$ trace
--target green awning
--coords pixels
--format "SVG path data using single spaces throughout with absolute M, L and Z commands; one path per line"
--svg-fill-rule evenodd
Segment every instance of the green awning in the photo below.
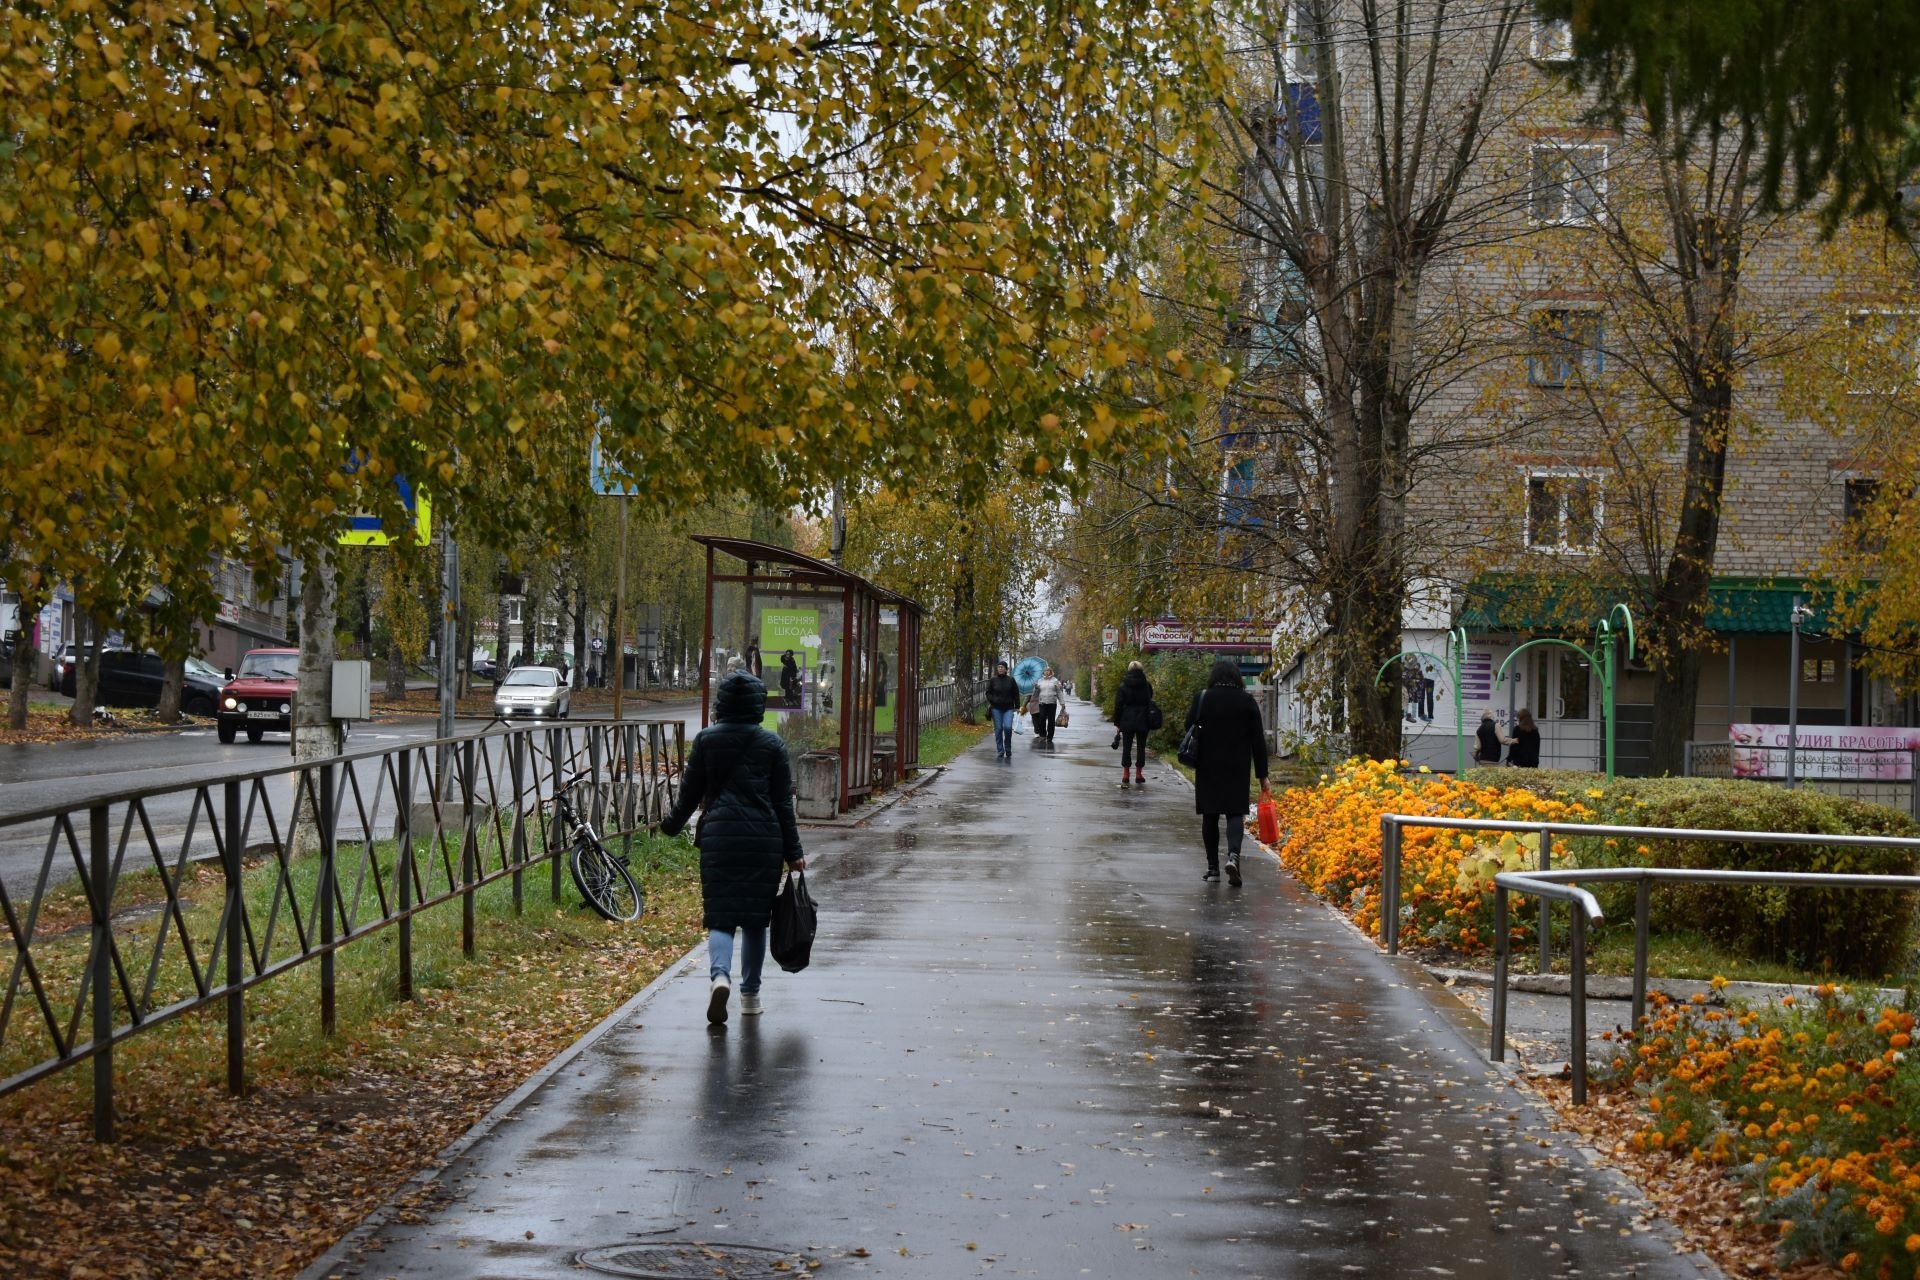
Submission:
M 1460 620 L 1470 632 L 1527 634 L 1590 630 L 1616 599 L 1629 599 L 1621 593 L 1610 597 L 1586 583 L 1568 579 L 1514 574 L 1487 574 L 1475 579 L 1468 589 L 1468 601 Z M 1720 633 L 1787 634 L 1791 629 L 1791 612 L 1796 597 L 1813 609 L 1813 616 L 1802 625 L 1808 631 L 1825 631 L 1829 624 L 1830 592 L 1798 578 L 1772 578 L 1717 577 L 1709 588 L 1708 630 Z

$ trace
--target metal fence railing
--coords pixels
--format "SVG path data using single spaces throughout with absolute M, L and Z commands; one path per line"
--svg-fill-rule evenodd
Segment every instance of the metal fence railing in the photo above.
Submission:
M 685 729 L 679 721 L 572 721 L 490 731 L 290 765 L 285 763 L 184 786 L 139 788 L 0 818 L 0 922 L 9 954 L 0 1010 L 0 1096 L 91 1060 L 96 1136 L 112 1137 L 115 1046 L 182 1015 L 224 1003 L 228 1085 L 237 1094 L 243 1087 L 247 991 L 300 965 L 318 965 L 318 1017 L 325 1033 L 335 1030 L 335 957 L 342 948 L 392 925 L 397 931 L 398 993 L 413 992 L 412 920 L 425 910 L 460 900 L 462 949 L 474 953 L 477 890 L 510 879 L 513 908 L 522 909 L 526 874 L 548 862 L 550 898 L 560 903 L 566 835 L 552 821 L 556 785 L 583 769 L 589 778 L 576 802 L 613 847 L 662 816 L 675 800 L 686 760 Z M 203 864 L 218 867 L 219 892 L 193 893 Z
M 1901 809 L 1920 820 L 1920 747 L 1853 747 L 1764 745 L 1729 742 L 1688 742 L 1685 749 L 1684 766 L 1685 776 L 1765 782 L 1789 786 L 1804 786 L 1840 796 Z
M 1401 841 L 1405 829 L 1421 828 L 1539 835 L 1539 869 L 1498 873 L 1494 878 L 1494 963 L 1491 1027 L 1491 1059 L 1504 1061 L 1510 936 L 1509 895 L 1518 892 L 1540 899 L 1539 973 L 1550 971 L 1550 913 L 1554 901 L 1570 905 L 1571 1076 L 1574 1103 L 1585 1103 L 1587 1090 L 1586 975 L 1588 929 L 1605 919 L 1599 901 L 1578 884 L 1632 882 L 1636 888 L 1632 1022 L 1636 1030 L 1645 1016 L 1651 888 L 1655 883 L 1678 882 L 1776 885 L 1788 888 L 1844 888 L 1920 890 L 1920 876 L 1627 867 L 1552 870 L 1550 864 L 1553 835 L 1738 844 L 1756 842 L 1855 848 L 1907 849 L 1920 857 L 1920 839 L 1826 833 L 1709 830 L 1533 822 L 1392 814 L 1382 816 L 1382 932 L 1389 953 L 1399 951 L 1399 884 Z

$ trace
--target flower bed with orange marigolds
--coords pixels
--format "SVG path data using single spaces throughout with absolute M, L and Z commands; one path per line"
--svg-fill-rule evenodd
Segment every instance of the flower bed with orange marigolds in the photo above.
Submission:
M 1375 938 L 1380 934 L 1381 816 L 1388 813 L 1527 821 L 1590 821 L 1593 814 L 1577 801 L 1423 771 L 1408 772 L 1401 761 L 1348 760 L 1315 786 L 1292 788 L 1278 796 L 1283 841 L 1277 852 L 1283 864 L 1315 893 L 1336 904 Z M 1537 865 L 1537 836 L 1489 838 L 1482 833 L 1410 828 L 1402 833 L 1402 936 L 1468 953 L 1486 952 L 1492 945 L 1492 877 L 1496 872 Z M 1516 944 L 1532 934 L 1533 924 L 1517 908 L 1512 914 Z M 1556 856 L 1555 866 L 1573 865 L 1566 856 Z
M 1920 1271 L 1920 1060 L 1911 1053 L 1916 1022 L 1912 992 L 1899 1007 L 1823 984 L 1808 1003 L 1789 997 L 1766 1008 L 1713 1008 L 1654 997 L 1647 1020 L 1614 1059 L 1613 1079 L 1644 1095 L 1648 1123 L 1633 1139 L 1635 1147 L 1684 1153 L 1746 1175 L 1758 1191 L 1759 1216 L 1778 1231 L 1782 1262 L 1819 1257 L 1861 1277 L 1911 1277 Z

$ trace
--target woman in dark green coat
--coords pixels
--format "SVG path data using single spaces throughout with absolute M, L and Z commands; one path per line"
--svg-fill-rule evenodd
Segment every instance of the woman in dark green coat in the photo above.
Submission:
M 759 993 L 771 913 L 783 867 L 805 868 L 794 809 L 792 774 L 783 741 L 760 725 L 766 709 L 766 690 L 761 681 L 741 671 L 724 677 L 716 694 L 714 723 L 696 736 L 676 802 L 660 828 L 668 836 L 681 831 L 697 807 L 703 810 L 694 838 L 700 852 L 704 923 L 709 930 L 710 985 L 708 1020 L 717 1026 L 726 1023 L 736 929 L 745 936 L 739 978 L 742 1017 L 761 1014 Z

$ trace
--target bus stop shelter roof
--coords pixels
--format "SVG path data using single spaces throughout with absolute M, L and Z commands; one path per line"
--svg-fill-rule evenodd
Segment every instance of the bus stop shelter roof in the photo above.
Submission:
M 925 612 L 920 604 L 912 599 L 870 581 L 840 566 L 805 555 L 792 549 L 745 539 L 714 535 L 693 535 L 694 542 L 751 564 L 781 564 L 814 578 L 823 579 L 845 588 L 866 592 L 885 603 L 910 610 L 917 614 Z M 768 578 L 773 583 L 779 578 Z

